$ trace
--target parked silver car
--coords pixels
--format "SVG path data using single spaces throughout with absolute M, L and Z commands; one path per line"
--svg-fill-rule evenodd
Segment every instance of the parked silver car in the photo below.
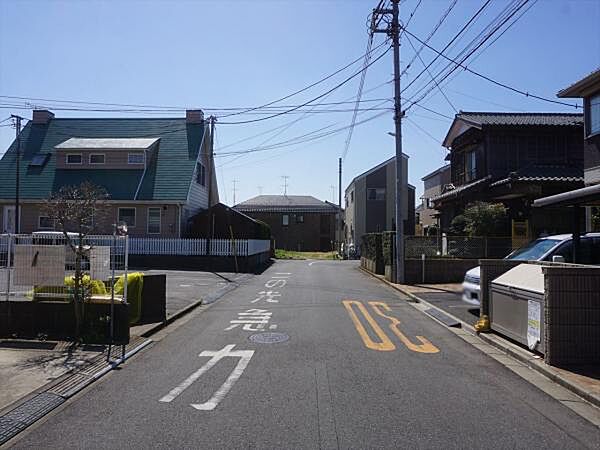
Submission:
M 570 263 L 573 262 L 572 251 L 572 234 L 562 234 L 541 238 L 531 242 L 525 246 L 517 249 L 504 258 L 507 259 L 529 261 L 557 261 Z M 588 233 L 581 236 L 579 251 L 578 262 L 583 264 L 600 265 L 600 233 Z M 480 267 L 478 266 L 466 272 L 462 285 L 463 291 L 462 300 L 475 305 L 480 305 Z

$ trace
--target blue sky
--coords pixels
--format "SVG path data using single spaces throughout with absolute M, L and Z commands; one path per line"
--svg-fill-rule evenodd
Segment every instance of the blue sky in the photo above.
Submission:
M 211 108 L 256 106 L 277 99 L 321 79 L 363 54 L 367 43 L 366 18 L 378 1 L 167 1 L 27 1 L 5 0 L 0 3 L 0 95 L 101 102 Z M 343 152 L 347 130 L 316 141 L 253 153 L 243 157 L 218 155 L 282 142 L 322 128 L 335 129 L 350 125 L 352 104 L 328 107 L 342 112 L 287 114 L 277 118 L 244 125 L 217 124 L 216 160 L 221 201 L 233 203 L 233 179 L 237 180 L 236 202 L 260 194 L 282 194 L 283 175 L 289 176 L 288 193 L 337 200 L 337 161 Z M 526 91 L 554 99 L 556 92 L 600 66 L 600 1 L 539 0 L 502 36 L 471 63 L 468 67 Z M 564 106 L 550 104 L 517 95 L 460 70 L 442 90 L 456 109 L 470 111 L 576 111 Z M 440 145 L 451 121 L 414 106 L 403 123 L 404 150 L 409 156 L 409 181 L 417 187 L 417 199 L 422 191 L 421 177 L 444 163 L 445 149 Z M 344 165 L 343 188 L 353 177 L 395 154 L 394 141 L 386 132 L 394 130 L 391 112 L 356 127 Z M 367 71 L 363 99 L 392 99 L 392 65 L 391 51 Z M 483 1 L 459 0 L 429 44 L 441 49 L 481 5 Z M 448 0 L 423 0 L 407 29 L 424 40 L 452 1 Z M 492 2 L 449 54 L 454 56 L 510 3 L 502 0 Z M 300 104 L 327 91 L 361 67 L 357 64 L 335 77 L 281 103 L 287 105 Z M 358 77 L 325 97 L 324 102 L 350 101 L 357 94 Z M 436 89 L 421 104 L 448 116 L 454 116 L 453 108 Z M 54 111 L 58 117 L 133 116 L 137 114 Z M 11 144 L 15 130 L 0 126 L 0 154 Z M 401 79 L 405 87 L 423 68 L 417 59 Z M 406 21 L 419 0 L 405 0 L 401 5 L 401 18 Z M 0 121 L 14 112 L 31 118 L 31 111 L 4 107 L 0 109 Z M 401 60 L 404 67 L 415 52 L 403 38 Z M 429 79 L 425 73 L 406 93 L 409 97 Z M 385 111 L 360 111 L 358 122 Z M 222 122 L 262 117 L 247 115 L 222 118 Z M 435 55 L 426 49 L 421 54 L 426 63 Z M 380 34 L 375 37 L 374 47 L 385 38 Z M 257 137 L 232 145 L 238 141 L 262 133 Z

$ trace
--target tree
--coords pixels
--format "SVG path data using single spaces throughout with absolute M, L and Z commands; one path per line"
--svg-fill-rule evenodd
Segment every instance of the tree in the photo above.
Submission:
M 84 272 L 82 264 L 91 247 L 84 245 L 85 238 L 95 231 L 97 223 L 101 222 L 107 210 L 105 202 L 109 197 L 105 189 L 86 181 L 77 186 L 64 186 L 58 192 L 52 193 L 46 201 L 44 209 L 46 215 L 55 222 L 58 229 L 62 232 L 68 247 L 75 254 L 73 300 L 76 325 L 76 339 L 81 336 L 81 325 L 83 320 L 85 300 L 91 295 L 91 283 L 84 283 Z
M 493 236 L 501 233 L 506 225 L 507 213 L 506 207 L 500 203 L 493 204 L 485 202 L 476 202 L 471 204 L 464 210 L 463 215 L 465 224 L 464 231 L 470 236 Z

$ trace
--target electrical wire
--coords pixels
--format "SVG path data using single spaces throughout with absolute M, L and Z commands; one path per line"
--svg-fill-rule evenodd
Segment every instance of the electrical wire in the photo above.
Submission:
M 491 83 L 524 96 L 555 104 L 577 108 L 581 108 L 581 106 L 577 104 L 573 104 L 540 96 L 509 85 L 501 82 L 479 72 L 475 71 L 445 55 L 441 52 L 428 44 L 425 44 L 428 48 L 449 61 L 455 64 L 457 68 L 459 67 L 478 77 L 479 77 Z M 420 39 L 408 30 L 406 30 L 406 33 L 420 42 L 423 43 Z
M 455 112 L 455 113 L 459 113 L 457 109 L 452 103 L 442 89 L 437 81 L 433 76 L 427 67 L 421 56 L 417 54 L 418 57 L 431 79 L 435 84 L 439 91 L 445 99 L 447 102 Z M 415 52 L 416 55 L 416 49 L 408 36 L 406 36 L 408 42 Z
M 377 62 L 390 51 L 391 47 L 388 47 L 385 52 L 384 52 L 371 62 L 364 68 L 348 77 L 344 80 L 325 92 L 298 106 L 285 111 L 268 116 L 256 119 L 252 119 L 233 122 L 225 122 L 219 121 L 220 124 L 232 125 L 253 123 L 271 119 L 292 112 L 317 100 L 340 88 L 357 76 L 361 74 L 369 67 Z
M 446 45 L 442 51 L 446 51 L 461 35 L 477 18 L 482 12 L 489 4 L 492 0 L 486 0 L 485 2 L 467 22 L 455 35 Z M 401 90 L 401 93 L 406 91 L 408 89 L 426 72 L 426 68 L 428 68 L 439 58 L 438 54 L 428 65 Z M 405 32 L 414 37 L 406 28 Z M 425 45 L 424 42 L 418 39 L 419 42 Z

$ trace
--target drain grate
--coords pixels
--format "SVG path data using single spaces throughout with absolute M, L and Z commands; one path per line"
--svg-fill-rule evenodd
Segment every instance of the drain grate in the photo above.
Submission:
M 65 401 L 61 396 L 49 393 L 41 393 L 12 410 L 0 418 L 0 443 L 1 445 L 32 424 Z
M 289 340 L 289 336 L 283 333 L 269 332 L 263 332 L 265 333 L 260 333 L 252 335 L 248 338 L 251 342 L 255 343 L 264 344 L 271 344 L 284 342 Z

